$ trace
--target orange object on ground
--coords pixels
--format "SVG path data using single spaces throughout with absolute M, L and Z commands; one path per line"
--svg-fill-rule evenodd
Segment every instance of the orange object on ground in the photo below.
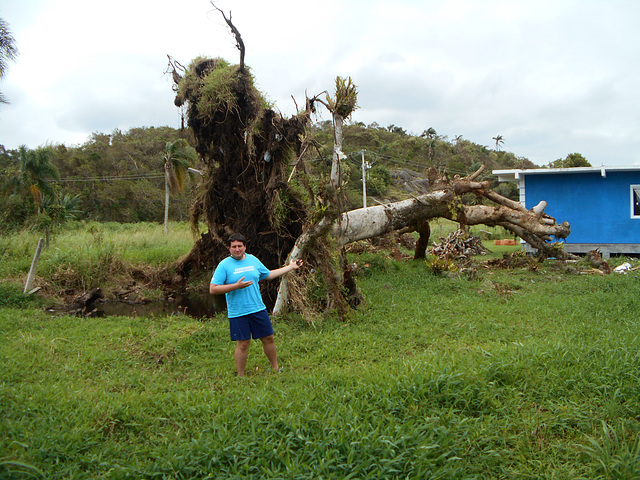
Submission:
M 513 246 L 517 245 L 517 244 L 516 240 L 512 239 L 504 239 L 502 240 L 494 240 L 494 245 L 508 245 Z

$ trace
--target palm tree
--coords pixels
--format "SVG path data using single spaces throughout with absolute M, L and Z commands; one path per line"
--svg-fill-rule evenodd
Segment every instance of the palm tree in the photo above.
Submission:
M 494 139 L 496 143 L 496 150 L 499 151 L 500 151 L 500 145 L 504 143 L 503 137 L 500 135 L 495 136 L 497 137 L 492 137 L 493 141 Z
M 436 143 L 436 139 L 431 138 L 430 139 L 426 141 L 426 146 L 428 150 L 428 156 L 429 160 L 433 166 L 433 160 L 435 152 Z
M 424 138 L 433 139 L 437 139 L 438 137 L 436 130 L 432 127 L 430 127 L 426 130 L 424 130 L 420 137 Z
M 43 195 L 53 195 L 54 190 L 51 184 L 48 180 L 60 178 L 57 168 L 51 163 L 55 156 L 54 150 L 49 147 L 41 147 L 34 150 L 27 149 L 25 145 L 19 147 L 18 152 L 20 167 L 20 176 L 15 183 L 16 189 L 24 192 L 27 190 L 31 195 L 36 205 L 38 214 L 40 213 L 43 199 Z
M 332 160 L 332 166 L 330 179 L 330 183 L 336 195 L 341 185 L 341 161 L 344 154 L 342 153 L 343 139 L 343 128 L 344 120 L 350 117 L 353 112 L 358 108 L 357 101 L 357 87 L 352 81 L 351 77 L 344 78 L 337 76 L 335 84 L 336 88 L 335 97 L 331 97 L 327 92 L 325 105 L 332 114 L 334 129 L 334 150 Z M 336 197 L 333 201 L 338 201 Z
M 80 218 L 83 212 L 81 208 L 81 194 L 76 194 L 74 197 L 69 194 L 62 194 L 58 191 L 55 196 L 45 196 L 42 203 L 42 208 L 48 214 L 52 221 L 61 224 L 68 220 L 75 220 Z
M 167 142 L 164 155 L 165 194 L 164 229 L 165 235 L 168 231 L 169 200 L 171 192 L 180 192 L 184 189 L 185 177 L 188 172 L 190 162 L 195 162 L 197 155 L 195 150 L 184 139 L 180 139 L 174 142 Z
M 15 46 L 15 41 L 8 28 L 8 24 L 0 17 L 0 79 L 4 78 L 6 73 L 7 63 L 8 60 L 15 60 L 18 54 L 18 50 Z M 1 92 L 0 95 L 0 103 L 7 103 L 7 102 Z

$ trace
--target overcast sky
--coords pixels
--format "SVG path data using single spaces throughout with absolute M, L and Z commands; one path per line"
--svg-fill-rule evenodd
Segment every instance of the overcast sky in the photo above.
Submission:
M 296 112 L 292 96 L 302 106 L 306 96 L 334 90 L 336 76 L 350 76 L 359 89 L 359 107 L 352 120 L 386 126 L 394 124 L 416 135 L 431 127 L 451 139 L 458 136 L 495 149 L 494 136 L 503 136 L 504 148 L 541 166 L 574 152 L 582 153 L 594 166 L 640 165 L 640 0 L 217 0 L 216 5 L 231 15 L 246 44 L 246 61 L 255 75 L 257 86 L 286 117 Z M 106 2 L 79 0 L 0 0 L 0 16 L 8 23 L 20 53 L 0 86 L 10 105 L 0 105 L 0 143 L 11 149 L 23 144 L 32 149 L 47 143 L 73 145 L 83 144 L 93 132 L 110 133 L 115 129 L 125 131 L 133 127 L 180 126 L 180 111 L 174 106 L 171 77 L 164 75 L 168 54 L 186 66 L 195 56 L 220 56 L 233 63 L 240 61 L 234 40 L 222 17 L 207 0 L 113 0 Z M 319 119 L 330 119 L 325 111 Z

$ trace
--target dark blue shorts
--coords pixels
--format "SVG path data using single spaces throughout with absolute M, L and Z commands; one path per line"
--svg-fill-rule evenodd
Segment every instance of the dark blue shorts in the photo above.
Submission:
M 261 311 L 243 316 L 235 317 L 229 319 L 230 325 L 230 335 L 232 341 L 257 339 L 269 336 L 274 334 L 272 325 L 266 309 Z

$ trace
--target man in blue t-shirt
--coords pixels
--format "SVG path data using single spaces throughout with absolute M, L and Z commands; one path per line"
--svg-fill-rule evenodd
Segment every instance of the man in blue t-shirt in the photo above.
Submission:
M 273 328 L 260 292 L 259 281 L 265 279 L 269 280 L 277 278 L 290 271 L 298 269 L 302 264 L 302 260 L 292 261 L 289 265 L 273 270 L 269 270 L 254 256 L 246 253 L 246 240 L 241 234 L 234 234 L 229 237 L 229 248 L 230 256 L 219 263 L 214 272 L 210 285 L 210 293 L 214 295 L 225 294 L 230 325 L 231 340 L 236 342 L 234 356 L 238 376 L 244 376 L 251 338 L 261 340 L 264 352 L 268 359 L 273 370 L 279 371 Z

